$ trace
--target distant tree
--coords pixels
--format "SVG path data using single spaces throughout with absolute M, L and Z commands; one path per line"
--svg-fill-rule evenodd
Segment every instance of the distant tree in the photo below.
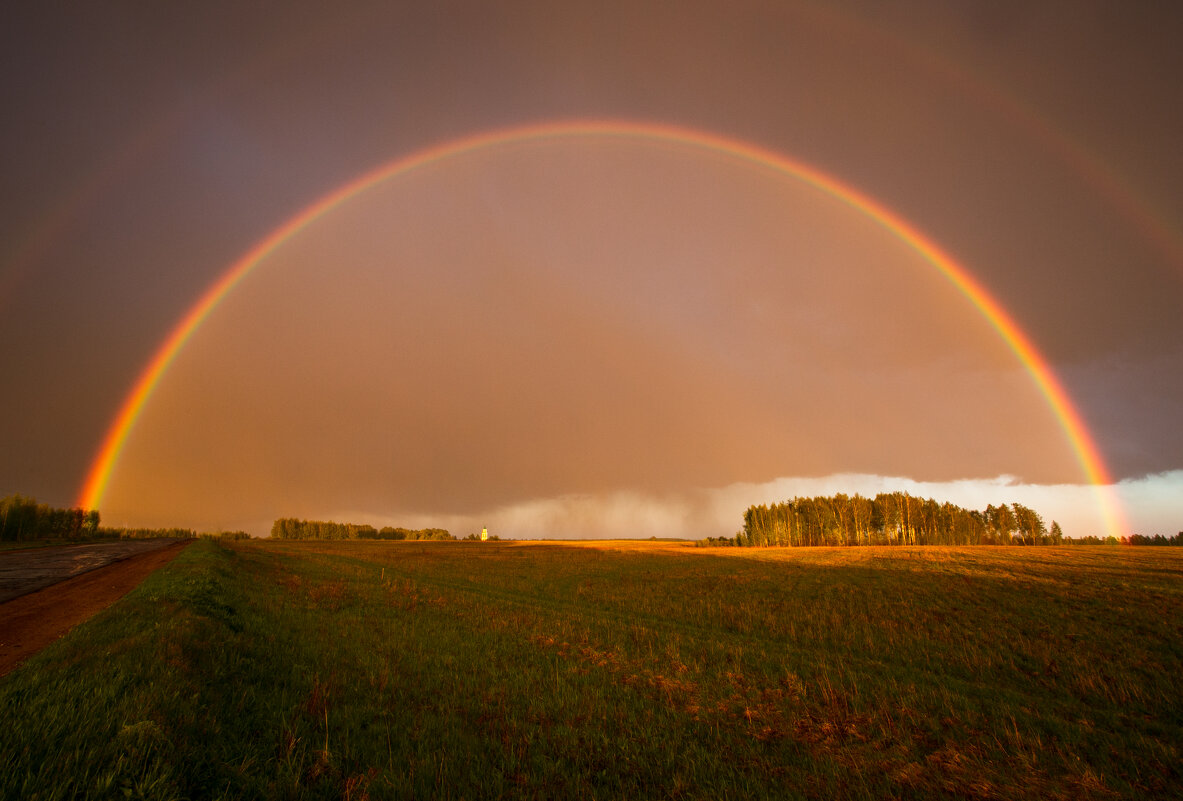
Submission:
M 998 544 L 1012 544 L 1012 537 L 1018 527 L 1012 508 L 1005 503 L 998 506 L 987 506 L 986 513 L 987 523 Z
M 876 516 L 880 522 L 881 529 L 884 544 L 899 544 L 902 536 L 902 493 L 880 493 L 875 498 L 874 505 L 878 512 Z
M 1013 503 L 1011 506 L 1016 528 L 1023 544 L 1028 545 L 1044 544 L 1043 540 L 1046 536 L 1046 530 L 1041 516 L 1033 510 L 1019 503 Z
M 1060 545 L 1063 541 L 1063 534 L 1060 525 L 1054 519 L 1052 522 L 1049 538 L 1052 545 Z

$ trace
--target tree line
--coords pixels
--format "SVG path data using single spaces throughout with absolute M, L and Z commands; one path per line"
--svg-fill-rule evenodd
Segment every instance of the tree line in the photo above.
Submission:
M 310 521 L 293 518 L 280 518 L 274 522 L 271 531 L 271 537 L 278 539 L 311 539 L 334 540 L 364 539 L 397 540 L 455 540 L 454 536 L 444 529 L 428 528 L 415 530 L 398 527 L 384 527 L 380 529 L 367 525 L 326 521 Z
M 145 528 L 98 528 L 98 536 L 105 537 L 127 539 L 147 539 L 162 538 L 189 539 L 198 538 L 198 534 L 195 530 L 173 527 L 155 529 Z M 218 536 L 202 534 L 201 536 Z
M 238 530 L 236 531 L 225 531 L 214 533 L 206 532 L 196 535 L 203 539 L 218 541 L 237 541 L 250 539 L 251 535 L 247 532 Z
M 194 538 L 198 536 L 194 530 L 179 528 L 133 528 L 100 526 L 100 514 L 98 510 L 86 510 L 79 508 L 58 508 L 38 503 L 35 499 L 17 494 L 0 498 L 0 541 L 29 541 L 47 539 L 117 539 Z
M 1048 529 L 1039 513 L 1019 503 L 989 505 L 982 511 L 965 509 L 950 503 L 918 498 L 901 492 L 879 494 L 872 498 L 842 494 L 827 497 L 797 498 L 779 504 L 750 506 L 744 514 L 743 529 L 733 538 L 709 537 L 696 543 L 701 546 L 770 546 L 945 545 L 1088 545 L 1183 546 L 1183 531 L 1172 537 L 1133 534 L 1121 537 L 1066 537 L 1055 520 Z
M 99 530 L 100 515 L 98 511 L 78 508 L 63 509 L 37 503 L 35 499 L 15 494 L 0 499 L 0 541 L 21 541 L 41 539 L 74 539 L 96 536 Z
M 872 498 L 842 494 L 826 497 L 798 497 L 786 502 L 748 507 L 743 517 L 743 528 L 729 544 L 752 546 L 969 545 L 1060 545 L 1064 539 L 1060 525 L 1053 520 L 1050 530 L 1037 512 L 1019 503 L 989 505 L 984 511 L 970 510 L 947 502 L 918 498 L 902 492 L 879 494 Z
M 1167 537 L 1161 534 L 1156 534 L 1152 536 L 1133 534 L 1119 538 L 1113 535 L 1103 538 L 1091 535 L 1078 538 L 1065 537 L 1064 544 L 1083 545 L 1123 545 L 1146 546 L 1183 546 L 1183 531 L 1179 531 L 1175 536 Z

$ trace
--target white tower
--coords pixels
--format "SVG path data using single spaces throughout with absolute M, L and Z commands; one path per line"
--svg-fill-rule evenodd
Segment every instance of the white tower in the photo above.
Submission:
M 488 534 L 487 527 L 483 527 L 481 534 L 481 541 L 488 541 Z

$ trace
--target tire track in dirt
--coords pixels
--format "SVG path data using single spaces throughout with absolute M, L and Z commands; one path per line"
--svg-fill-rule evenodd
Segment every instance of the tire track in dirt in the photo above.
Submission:
M 192 540 L 178 542 L 98 568 L 37 591 L 0 603 L 0 676 L 6 675 L 31 656 L 76 626 L 121 598 L 141 583 L 143 579 L 178 555 Z

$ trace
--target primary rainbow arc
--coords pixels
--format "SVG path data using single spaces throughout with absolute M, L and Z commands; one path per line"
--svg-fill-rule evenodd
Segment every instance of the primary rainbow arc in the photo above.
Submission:
M 510 143 L 564 137 L 609 136 L 693 146 L 728 155 L 803 181 L 877 222 L 934 266 L 977 308 L 1023 364 L 1058 421 L 1089 482 L 1094 485 L 1109 534 L 1123 535 L 1124 521 L 1111 489 L 1112 481 L 1094 441 L 1075 406 L 1041 354 L 1012 318 L 966 269 L 910 223 L 874 199 L 814 167 L 753 144 L 712 133 L 654 123 L 611 120 L 578 120 L 536 124 L 488 131 L 425 148 L 385 164 L 349 182 L 311 204 L 268 235 L 230 267 L 210 286 L 170 332 L 139 376 L 112 423 L 89 470 L 76 505 L 86 509 L 98 508 L 129 434 L 156 387 L 178 353 L 224 297 L 265 258 L 317 219 L 368 189 L 416 169 L 453 156 Z

